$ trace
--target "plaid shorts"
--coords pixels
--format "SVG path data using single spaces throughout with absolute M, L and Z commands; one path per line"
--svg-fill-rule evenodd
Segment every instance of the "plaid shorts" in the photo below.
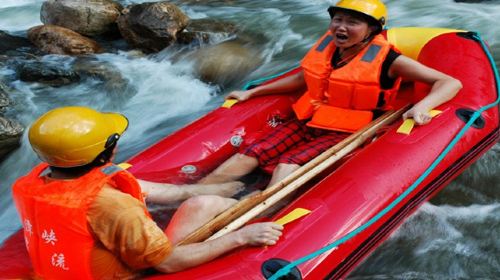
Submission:
M 311 160 L 334 145 L 338 143 L 351 134 L 347 133 L 307 127 L 305 123 L 295 118 L 291 120 L 279 125 L 267 135 L 248 146 L 241 151 L 242 154 L 256 158 L 259 162 L 260 167 L 266 171 L 271 172 L 277 164 L 283 163 L 303 165 Z

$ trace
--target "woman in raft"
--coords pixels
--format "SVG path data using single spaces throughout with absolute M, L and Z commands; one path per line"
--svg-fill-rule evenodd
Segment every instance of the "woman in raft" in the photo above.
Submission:
M 244 91 L 233 91 L 227 96 L 242 101 L 261 95 L 294 93 L 301 90 L 306 92 L 293 106 L 295 117 L 277 127 L 270 133 L 230 158 L 199 182 L 202 183 L 220 183 L 233 181 L 251 172 L 258 166 L 273 171 L 269 186 L 274 184 L 349 135 L 372 121 L 374 110 L 388 110 L 402 80 L 425 82 L 432 86 L 430 93 L 404 114 L 403 118 L 413 118 L 418 125 L 427 124 L 431 119 L 429 111 L 453 98 L 462 87 L 461 82 L 447 75 L 418 62 L 401 54 L 380 34 L 387 18 L 386 6 L 380 0 L 342 0 L 328 9 L 331 19 L 329 29 L 310 50 L 301 62 L 301 71 L 275 82 Z

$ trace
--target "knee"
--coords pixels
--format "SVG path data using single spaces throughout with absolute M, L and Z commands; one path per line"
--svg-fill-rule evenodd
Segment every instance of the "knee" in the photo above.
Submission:
M 248 162 L 256 160 L 257 159 L 253 156 L 250 156 L 245 154 L 239 153 L 238 153 L 234 155 L 235 159 L 239 162 Z
M 187 211 L 191 213 L 221 212 L 228 208 L 237 202 L 237 200 L 218 196 L 214 195 L 201 195 L 190 198 L 183 203 L 182 208 Z
M 250 167 L 254 167 L 258 166 L 259 162 L 258 158 L 251 155 L 241 154 L 243 153 L 238 153 L 234 155 L 235 162 L 232 163 L 239 166 Z

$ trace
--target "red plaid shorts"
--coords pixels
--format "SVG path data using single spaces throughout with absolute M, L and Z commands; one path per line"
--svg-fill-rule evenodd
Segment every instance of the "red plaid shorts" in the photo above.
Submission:
M 334 145 L 338 143 L 351 134 L 308 127 L 305 123 L 295 118 L 291 120 L 279 125 L 267 135 L 246 147 L 241 152 L 242 154 L 256 158 L 259 162 L 260 167 L 266 171 L 271 172 L 278 163 L 285 163 L 303 165 Z

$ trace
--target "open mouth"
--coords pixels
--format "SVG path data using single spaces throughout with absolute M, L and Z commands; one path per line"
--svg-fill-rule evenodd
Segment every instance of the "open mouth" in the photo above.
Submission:
M 338 41 L 346 41 L 348 38 L 348 36 L 344 34 L 337 34 L 335 35 Z

